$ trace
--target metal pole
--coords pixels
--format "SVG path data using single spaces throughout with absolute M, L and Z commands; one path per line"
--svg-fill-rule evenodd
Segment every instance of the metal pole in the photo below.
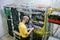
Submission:
M 48 30 L 48 16 L 47 11 L 48 13 L 48 8 L 46 8 L 45 15 L 45 25 L 44 23 L 45 29 L 45 34 Z M 46 36 L 44 33 L 43 38 L 42 40 L 47 40 L 47 34 Z

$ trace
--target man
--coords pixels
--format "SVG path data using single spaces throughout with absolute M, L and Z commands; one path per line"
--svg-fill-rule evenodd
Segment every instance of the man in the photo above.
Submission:
M 30 28 L 28 29 L 25 24 L 29 21 L 29 17 L 28 16 L 24 16 L 22 22 L 19 23 L 19 30 L 21 37 L 22 40 L 29 40 L 29 36 L 30 34 L 34 29 L 35 28 Z M 28 32 L 28 30 L 29 30 L 29 31 Z

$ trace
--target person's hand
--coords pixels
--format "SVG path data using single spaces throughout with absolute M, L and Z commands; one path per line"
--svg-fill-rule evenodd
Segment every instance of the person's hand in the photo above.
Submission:
M 34 30 L 33 26 L 31 29 L 32 30 Z

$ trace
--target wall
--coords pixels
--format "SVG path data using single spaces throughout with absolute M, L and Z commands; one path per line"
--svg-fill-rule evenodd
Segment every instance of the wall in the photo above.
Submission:
M 16 2 L 15 3 L 19 4 L 23 3 L 21 4 L 25 3 L 29 5 L 35 5 L 33 6 L 40 5 L 49 6 L 57 8 L 58 6 L 60 9 L 60 0 L 23 0 L 25 1 L 21 0 L 15 0 Z
M 59 8 L 60 8 L 60 0 L 53 0 L 53 2 L 51 3 L 53 3 L 52 7 Z
M 0 0 L 0 37 L 1 37 L 5 34 L 7 33 L 7 29 L 8 27 L 7 26 L 6 17 L 3 11 L 1 10 L 3 10 L 3 6 L 7 4 L 11 4 L 14 3 L 14 0 Z
M 20 4 L 23 3 L 21 4 L 25 3 L 29 5 L 35 6 L 40 5 L 50 6 L 51 4 L 51 0 L 23 0 L 25 1 L 21 0 L 17 0 L 19 1 L 15 0 L 17 4 L 20 3 Z
M 14 0 L 0 0 L 0 7 L 3 8 L 3 6 L 7 4 L 11 4 L 14 3 Z
M 1 13 L 0 16 L 0 37 L 4 34 L 3 30 L 2 19 L 1 21 L 2 17 L 1 19 Z

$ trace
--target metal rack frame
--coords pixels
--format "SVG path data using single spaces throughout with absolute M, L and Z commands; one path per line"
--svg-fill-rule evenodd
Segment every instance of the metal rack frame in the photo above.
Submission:
M 22 11 L 22 8 L 19 8 L 15 6 L 12 6 L 11 5 L 7 7 L 10 7 L 11 8 L 11 7 L 17 8 L 18 11 L 18 14 L 19 14 L 19 21 L 22 21 L 20 20 L 20 10 L 21 12 L 25 12 L 25 13 L 31 13 L 31 14 L 29 14 L 29 17 L 31 18 L 32 17 L 32 14 L 33 12 L 31 11 L 31 8 L 29 9 L 29 12 Z M 47 24 L 49 23 L 47 22 L 48 19 L 47 19 L 47 14 L 46 14 L 48 12 L 48 8 L 46 8 L 46 10 L 45 10 L 45 19 L 44 20 L 45 20 L 45 23 L 44 23 L 45 24 L 44 27 L 45 27 L 45 30 L 47 30 L 45 32 L 48 31 L 48 27 Z M 13 27 L 13 20 L 12 20 L 12 15 L 10 14 L 11 15 L 11 21 L 12 21 L 11 24 L 12 24 L 13 34 L 14 34 L 14 40 L 17 40 L 15 39 L 15 35 L 16 33 L 14 33 L 15 30 L 14 30 L 14 27 Z M 46 40 L 47 39 L 47 35 L 43 35 L 43 39 L 42 40 Z M 30 24 L 32 24 L 32 19 L 30 19 Z M 32 37 L 34 37 L 32 36 L 33 33 L 30 36 L 31 36 L 30 40 L 32 40 Z M 39 9 L 40 10 L 40 9 Z M 47 23 L 46 22 L 47 22 Z M 45 23 L 46 23 L 46 24 Z
M 53 25 L 54 23 L 50 23 L 50 22 L 48 22 L 51 27 L 50 27 L 50 30 L 51 32 L 50 32 L 50 36 L 54 37 L 54 38 L 58 38 L 59 40 L 60 38 L 53 36 L 53 34 L 55 34 L 60 27 L 59 27 L 60 25 L 58 25 L 57 23 L 58 27 L 55 30 L 53 30 Z M 52 8 L 53 10 L 51 10 L 53 12 L 53 11 L 60 11 L 60 8 Z M 55 31 L 54 33 L 52 32 Z M 50 14 L 51 14 L 51 11 Z M 52 31 L 51 30 L 52 30 Z

